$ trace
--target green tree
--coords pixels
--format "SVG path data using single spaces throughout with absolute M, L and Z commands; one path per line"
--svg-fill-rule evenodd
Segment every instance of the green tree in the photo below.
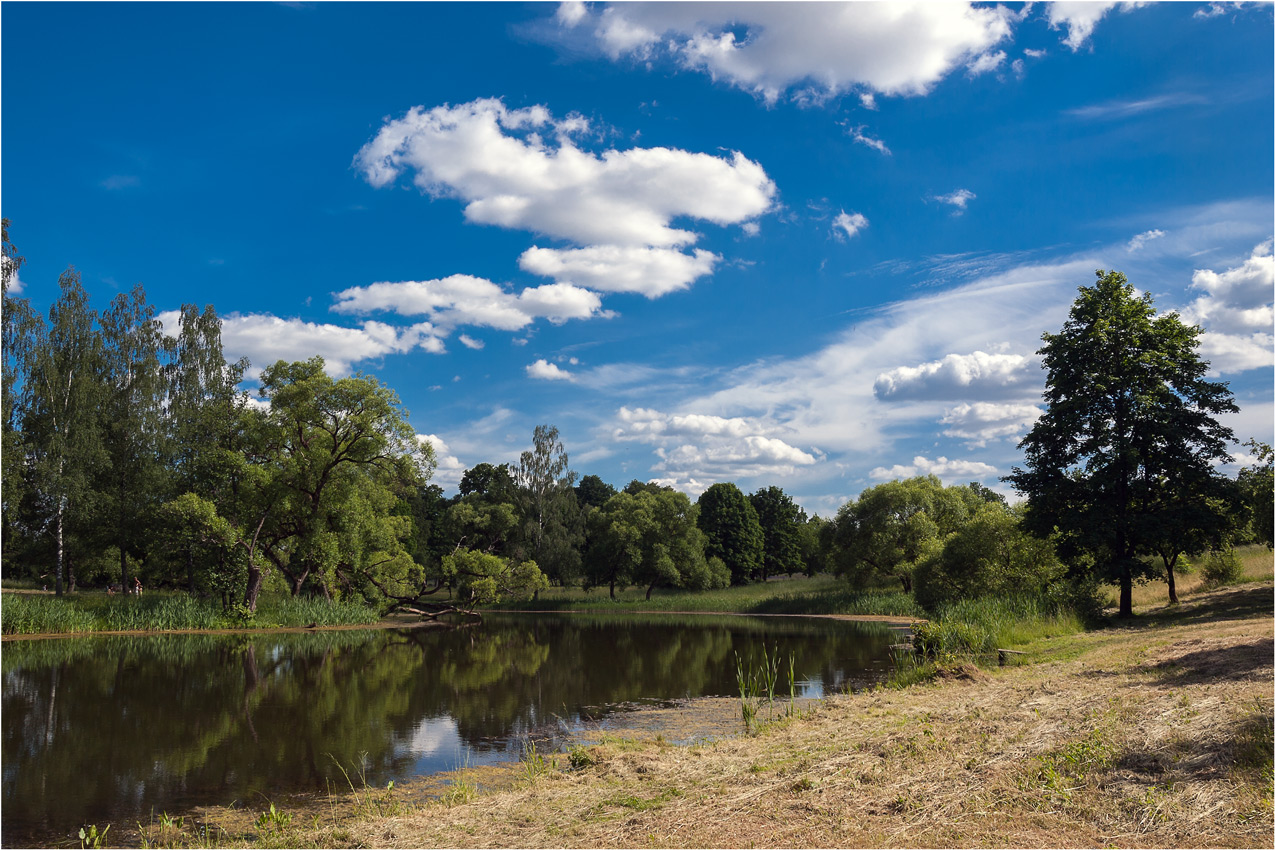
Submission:
M 582 509 L 602 507 L 610 498 L 616 494 L 616 489 L 596 475 L 586 475 L 581 478 L 579 484 L 575 487 L 577 501 Z
M 417 439 L 393 391 L 374 379 L 360 375 L 334 380 L 325 373 L 321 357 L 305 361 L 276 363 L 262 373 L 260 395 L 269 401 L 269 411 L 254 418 L 249 460 L 265 472 L 255 488 L 257 511 L 261 511 L 262 553 L 287 580 L 292 593 L 298 594 L 309 580 L 326 595 L 341 587 L 350 590 L 390 587 L 388 581 L 414 583 L 413 563 L 401 544 L 410 533 L 410 519 L 392 513 L 400 498 L 429 477 L 433 460 L 429 446 Z M 261 579 L 250 562 L 245 604 L 254 609 Z
M 698 499 L 699 513 L 698 523 L 706 538 L 705 551 L 706 556 L 720 558 L 730 571 L 732 584 L 742 585 L 762 576 L 764 537 L 757 513 L 749 499 L 732 483 L 718 483 L 709 487 Z
M 1241 498 L 1251 517 L 1250 526 L 1253 539 L 1271 548 L 1275 547 L 1275 503 L 1275 468 L 1272 463 L 1275 458 L 1271 445 L 1251 439 L 1244 444 L 1256 458 L 1256 462 L 1240 471 L 1237 481 Z
M 696 523 L 697 509 L 685 494 L 665 489 L 616 494 L 600 509 L 590 515 L 592 545 L 589 580 L 595 586 L 607 584 L 614 599 L 616 585 L 638 584 L 647 586 L 647 600 L 656 586 L 683 587 L 698 589 L 727 586 L 730 576 L 719 560 L 715 566 L 705 559 L 704 538 Z
M 1066 570 L 1055 554 L 1053 544 L 1021 529 L 1017 513 L 1003 504 L 987 501 L 945 538 L 940 546 L 919 561 L 914 572 L 915 594 L 918 602 L 932 612 L 942 603 L 993 595 L 1002 596 L 1040 593 L 1064 577 Z
M 583 540 L 583 519 L 577 503 L 574 488 L 575 473 L 569 469 L 568 455 L 555 426 L 539 425 L 534 429 L 532 450 L 522 452 L 513 476 L 519 492 L 523 519 L 523 537 L 529 557 L 535 561 L 553 581 L 565 585 L 578 579 L 580 568 L 579 547 Z
M 22 430 L 23 409 L 19 393 L 28 381 L 28 374 L 38 322 L 27 299 L 17 297 L 13 286 L 24 260 L 10 240 L 8 218 L 3 218 L 2 285 L 3 303 L 0 309 L 0 319 L 3 323 L 2 355 L 0 359 L 3 369 L 3 432 L 0 436 L 0 449 L 3 458 L 0 470 L 2 509 L 2 534 L 4 542 L 4 557 L 7 564 L 22 547 L 18 544 L 21 524 L 18 519 L 18 509 L 27 490 L 27 452 L 25 436 Z
M 1119 615 L 1132 617 L 1132 584 L 1146 569 L 1138 554 L 1151 548 L 1156 525 L 1140 520 L 1181 481 L 1204 478 L 1213 463 L 1230 459 L 1226 448 L 1234 435 L 1212 417 L 1237 410 L 1226 384 L 1205 380 L 1208 364 L 1197 356 L 1199 328 L 1184 324 L 1175 312 L 1157 317 L 1149 293 L 1138 294 L 1122 273 L 1097 271 L 1097 284 L 1082 288 L 1060 333 L 1043 335 L 1042 366 L 1046 369 L 1045 412 L 1020 444 L 1025 453 L 1025 466 L 1006 478 L 1029 500 L 1027 520 L 1039 535 L 1058 529 L 1065 553 L 1087 553 L 1120 587 Z
M 55 552 L 55 590 L 61 596 L 64 578 L 72 591 L 76 586 L 75 575 L 67 560 L 67 528 L 84 527 L 91 508 L 93 475 L 104 459 L 98 411 L 102 402 L 102 341 L 96 325 L 96 313 L 91 309 L 78 272 L 69 268 L 59 279 L 60 296 L 50 310 L 47 324 L 36 325 L 26 384 L 23 388 L 23 432 L 30 452 L 33 493 L 41 516 L 47 517 Z
M 812 515 L 799 527 L 798 540 L 802 563 L 807 576 L 812 577 L 820 573 L 832 571 L 833 566 L 832 550 L 833 546 L 832 537 L 835 524 L 817 515 Z
M 936 476 L 926 476 L 882 483 L 863 491 L 857 500 L 842 507 L 835 521 L 835 570 L 860 587 L 877 577 L 892 577 L 900 582 L 905 593 L 912 590 L 912 572 L 920 559 L 932 553 L 969 515 L 970 491 L 961 487 L 945 488 Z
M 103 347 L 103 396 L 100 410 L 102 435 L 106 457 L 97 481 L 99 528 L 102 542 L 118 550 L 120 576 L 123 586 L 130 587 L 129 556 L 144 557 L 149 547 L 154 513 L 165 492 L 164 437 L 166 390 L 161 360 L 165 350 L 161 326 L 139 283 L 129 294 L 119 294 L 101 320 Z
M 761 575 L 763 582 L 770 576 L 785 573 L 789 575 L 802 571 L 804 566 L 801 556 L 801 529 L 806 520 L 805 512 L 779 487 L 771 486 L 760 490 L 748 497 L 756 512 L 763 535 L 763 552 Z

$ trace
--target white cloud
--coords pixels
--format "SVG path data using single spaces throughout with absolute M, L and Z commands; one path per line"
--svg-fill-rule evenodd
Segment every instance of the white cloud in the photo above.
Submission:
M 923 94 L 956 68 L 981 65 L 994 46 L 1010 37 L 1013 13 L 1001 7 L 972 6 L 966 3 L 885 2 L 873 3 L 617 4 L 587 18 L 595 41 L 613 59 L 624 57 L 646 60 L 665 54 L 684 68 L 700 71 L 775 103 L 786 91 L 800 101 L 815 101 L 857 89 L 892 95 Z M 576 32 L 586 18 L 573 16 Z
M 843 209 L 833 221 L 833 234 L 840 239 L 852 238 L 869 225 L 868 219 L 858 212 L 847 214 Z
M 1050 27 L 1056 29 L 1065 27 L 1068 33 L 1062 42 L 1074 51 L 1078 51 L 1089 39 L 1097 24 L 1110 10 L 1118 5 L 1122 5 L 1127 9 L 1138 4 L 1131 3 L 1121 4 L 1096 0 L 1057 0 L 1046 5 Z
M 403 117 L 389 122 L 359 152 L 354 161 L 372 186 L 386 186 L 405 172 L 413 172 L 415 185 L 435 196 L 453 196 L 463 201 L 465 217 L 473 222 L 532 231 L 586 245 L 653 246 L 669 248 L 694 243 L 698 234 L 671 226 L 673 218 L 702 219 L 719 225 L 740 224 L 769 210 L 776 188 L 760 165 L 735 152 L 727 158 L 666 148 L 611 149 L 598 156 L 580 149 L 560 132 L 556 146 L 543 140 L 542 132 L 562 129 L 543 106 L 512 110 L 496 99 L 481 99 L 455 106 L 415 107 Z M 519 134 L 526 127 L 536 132 Z
M 795 447 L 772 434 L 775 428 L 755 419 L 695 413 L 671 414 L 651 409 L 621 407 L 617 414 L 617 423 L 611 434 L 612 439 L 644 442 L 655 446 L 655 453 L 659 460 L 651 469 L 669 474 L 671 486 L 688 489 L 672 482 L 686 481 L 705 482 L 733 481 L 758 475 L 788 475 L 796 469 L 818 463 L 816 455 Z
M 887 156 L 893 155 L 885 143 L 881 140 L 867 136 L 863 132 L 865 125 L 859 125 L 855 127 L 847 127 L 847 132 L 856 143 L 862 144 L 875 150 Z
M 528 272 L 604 292 L 634 292 L 653 298 L 688 287 L 698 278 L 712 273 L 714 266 L 721 258 L 711 252 L 698 249 L 691 253 L 656 247 L 600 245 L 574 249 L 530 248 L 519 257 L 519 267 Z
M 915 456 L 911 465 L 895 465 L 888 468 L 876 467 L 869 472 L 869 477 L 875 480 L 886 480 L 903 479 L 926 475 L 935 475 L 947 483 L 956 480 L 980 479 L 997 474 L 997 468 L 978 461 L 956 460 L 940 457 L 932 461 L 922 456 Z
M 465 334 L 460 334 L 458 339 L 462 344 L 468 348 L 475 350 L 481 350 L 485 344 L 482 340 L 475 339 Z
M 418 441 L 429 445 L 433 451 L 436 465 L 430 482 L 438 485 L 446 490 L 457 489 L 466 469 L 465 465 L 456 457 L 443 439 L 433 434 L 416 434 Z
M 1034 376 L 1029 368 L 1032 359 L 1024 355 L 976 351 L 969 354 L 949 354 L 941 359 L 916 366 L 898 367 L 878 375 L 874 383 L 874 393 L 878 399 L 885 401 L 925 399 L 956 399 L 1018 392 Z
M 879 108 L 876 102 L 875 97 L 871 92 L 864 92 L 860 94 L 860 104 L 865 108 L 872 111 L 877 111 Z
M 354 363 L 394 353 L 404 353 L 418 347 L 438 354 L 443 346 L 427 322 L 400 329 L 377 321 L 366 321 L 358 328 L 308 322 L 298 319 L 285 319 L 267 314 L 247 314 L 231 313 L 222 317 L 222 342 L 227 359 L 232 362 L 246 356 L 251 362 L 249 377 L 255 379 L 263 369 L 280 360 L 290 361 L 303 360 L 318 355 L 324 358 L 326 372 L 341 377 L 352 372 Z M 174 335 L 180 328 L 180 314 L 176 311 L 164 311 L 157 316 L 168 334 Z
M 564 26 L 573 27 L 579 24 L 588 14 L 585 4 L 579 0 L 568 0 L 560 4 L 555 14 L 556 19 Z
M 526 372 L 529 377 L 540 380 L 561 381 L 574 381 L 574 374 L 564 370 L 544 359 L 539 359 L 526 367 Z
M 983 448 L 989 441 L 1010 437 L 1016 437 L 1024 433 L 1041 414 L 1040 408 L 1031 404 L 976 402 L 972 404 L 962 403 L 947 410 L 940 422 L 949 427 L 943 431 L 943 435 L 965 440 L 968 448 Z
M 353 287 L 335 294 L 337 301 L 332 308 L 335 313 L 364 314 L 376 311 L 385 311 L 404 316 L 425 316 L 433 325 L 436 335 L 444 336 L 455 327 L 467 325 L 514 331 L 525 327 L 540 317 L 559 324 L 571 319 L 585 319 L 606 315 L 601 310 L 601 300 L 595 293 L 569 284 L 557 283 L 524 289 L 516 296 L 491 281 L 468 275 L 454 275 L 438 280 L 376 283 L 363 287 Z
M 976 198 L 976 194 L 967 189 L 961 188 L 946 195 L 942 195 L 934 196 L 934 200 L 955 207 L 954 215 L 961 215 L 967 208 L 968 202 Z
M 19 278 L 17 270 L 13 268 L 14 261 L 7 256 L 0 256 L 0 263 L 2 266 L 4 276 L 8 278 L 8 293 L 15 296 L 23 292 L 24 284 Z
M 1206 328 L 1200 339 L 1200 351 L 1218 373 L 1232 373 L 1275 365 L 1275 336 L 1271 333 L 1275 327 L 1275 259 L 1272 255 L 1272 242 L 1268 240 L 1255 248 L 1243 264 L 1220 273 L 1206 269 L 1194 271 L 1191 287 L 1204 292 L 1182 311 L 1183 319 Z
M 1003 51 L 997 51 L 994 53 L 985 53 L 977 57 L 967 65 L 967 72 L 972 76 L 976 76 L 993 71 L 1000 67 L 1004 62 L 1008 55 Z
M 1205 102 L 1200 96 L 1186 93 L 1173 93 L 1132 100 L 1116 100 L 1067 110 L 1065 114 L 1088 120 L 1098 120 L 1119 119 L 1148 112 Z
M 1165 236 L 1165 231 L 1157 229 L 1152 229 L 1136 235 L 1129 241 L 1127 248 L 1128 252 L 1134 252 L 1140 250 L 1149 242 L 1161 238 Z

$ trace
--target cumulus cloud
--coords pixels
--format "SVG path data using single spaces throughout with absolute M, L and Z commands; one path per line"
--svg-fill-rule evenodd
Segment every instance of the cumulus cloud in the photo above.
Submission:
M 969 201 L 977 198 L 976 194 L 967 189 L 962 188 L 945 195 L 934 196 L 934 200 L 951 206 L 955 208 L 953 215 L 959 215 L 963 214 L 967 207 Z
M 246 314 L 232 313 L 222 317 L 222 342 L 227 359 L 232 361 L 246 356 L 252 364 L 247 377 L 255 379 L 264 368 L 280 360 L 292 361 L 306 359 L 318 355 L 324 358 L 326 371 L 337 377 L 352 373 L 354 363 L 394 353 L 404 353 L 418 347 L 436 353 L 442 350 L 442 344 L 428 322 L 401 329 L 380 322 L 368 321 L 357 327 L 346 327 L 282 318 L 267 314 Z M 168 335 L 175 335 L 180 327 L 180 314 L 176 311 L 164 311 L 157 316 Z
M 635 292 L 652 299 L 688 287 L 697 279 L 712 273 L 714 266 L 721 258 L 712 252 L 698 249 L 690 253 L 658 247 L 602 245 L 573 249 L 555 249 L 532 247 L 519 257 L 519 267 L 528 272 L 604 292 Z
M 1008 55 L 1003 51 L 997 51 L 994 53 L 985 53 L 977 57 L 967 65 L 967 71 L 970 76 L 976 76 L 993 71 L 1000 67 L 1004 62 Z
M 1066 28 L 1067 34 L 1063 41 L 1073 52 L 1077 51 L 1087 43 L 1097 24 L 1110 10 L 1118 5 L 1131 9 L 1137 3 L 1127 3 L 1121 4 L 1096 0 L 1056 0 L 1046 5 L 1050 27 L 1056 29 Z
M 511 110 L 497 99 L 481 99 L 455 106 L 415 107 L 401 118 L 389 121 L 359 152 L 354 162 L 372 186 L 383 187 L 409 171 L 418 187 L 434 196 L 456 197 L 465 204 L 464 215 L 472 222 L 531 231 L 585 245 L 654 246 L 670 248 L 694 243 L 698 234 L 671 226 L 672 219 L 686 217 L 723 225 L 740 224 L 769 210 L 776 188 L 761 166 L 737 152 L 725 157 L 659 147 L 609 150 L 598 156 L 577 147 L 543 105 Z M 546 140 L 545 134 L 556 134 L 556 144 Z
M 483 341 L 472 338 L 466 334 L 462 334 L 457 338 L 464 346 L 473 350 L 481 350 L 485 345 Z
M 814 453 L 800 449 L 773 435 L 774 427 L 755 419 L 694 413 L 672 414 L 650 409 L 621 407 L 617 415 L 617 423 L 611 435 L 615 440 L 641 441 L 653 445 L 658 461 L 651 469 L 667 474 L 670 485 L 690 491 L 686 484 L 691 481 L 712 483 L 764 475 L 790 475 L 796 468 L 814 465 L 818 459 Z
M 982 479 L 997 474 L 997 468 L 979 461 L 953 460 L 940 456 L 934 461 L 922 456 L 915 456 L 911 465 L 894 465 L 888 468 L 876 467 L 869 472 L 869 477 L 875 480 L 885 480 L 902 479 L 925 475 L 935 475 L 946 483 L 956 480 Z
M 467 467 L 456 457 L 443 439 L 433 434 L 416 434 L 417 440 L 424 444 L 429 445 L 433 451 L 435 462 L 435 467 L 430 483 L 437 484 L 445 490 L 457 489 Z
M 901 366 L 878 375 L 874 383 L 874 394 L 881 401 L 926 399 L 957 399 L 975 396 L 1001 395 L 1018 391 L 1032 376 L 1029 366 L 1032 359 L 1024 355 L 975 351 L 968 354 L 949 354 L 941 359 L 914 366 Z
M 1013 13 L 1001 7 L 972 6 L 966 3 L 884 2 L 880 3 L 616 4 L 585 15 L 573 8 L 568 14 L 573 33 L 585 29 L 599 48 L 613 59 L 651 60 L 664 56 L 686 69 L 700 71 L 773 103 L 786 93 L 800 101 L 816 101 L 854 90 L 893 95 L 923 95 L 955 69 L 994 63 L 994 47 L 1011 36 Z
M 976 402 L 960 404 L 947 410 L 940 422 L 949 427 L 943 431 L 944 435 L 964 440 L 968 448 L 982 448 L 993 440 L 1011 437 L 1017 437 L 1025 432 L 1042 413 L 1037 406 L 1030 404 Z
M 868 219 L 863 215 L 856 212 L 848 214 L 843 209 L 833 221 L 833 233 L 837 238 L 842 240 L 852 238 L 869 225 Z
M 887 156 L 893 155 L 886 144 L 881 140 L 867 136 L 863 131 L 866 125 L 859 125 L 854 127 L 846 126 L 847 132 L 856 143 L 862 144 L 879 152 Z
M 1164 237 L 1166 233 L 1162 230 L 1154 229 L 1136 235 L 1130 240 L 1126 249 L 1130 252 L 1140 251 L 1148 242 Z
M 1271 302 L 1275 287 L 1275 259 L 1272 255 L 1272 242 L 1268 240 L 1255 248 L 1243 264 L 1220 273 L 1206 269 L 1194 271 L 1191 288 L 1204 292 L 1180 312 L 1186 321 L 1203 326 L 1205 331 L 1200 340 L 1200 351 L 1218 373 L 1230 373 L 1271 366 L 1275 361 L 1275 337 L 1271 334 L 1275 321 L 1275 305 Z
M 600 298 L 593 292 L 570 284 L 558 283 L 526 288 L 515 296 L 492 281 L 468 275 L 454 275 L 438 280 L 375 283 L 367 286 L 350 288 L 335 294 L 334 313 L 363 314 L 381 311 L 406 316 L 423 316 L 429 319 L 437 334 L 445 335 L 450 329 L 463 325 L 487 327 L 510 331 L 519 330 L 541 317 L 559 325 L 571 319 L 587 319 L 603 315 Z
M 571 381 L 575 379 L 573 374 L 544 359 L 539 359 L 526 367 L 526 372 L 529 377 L 540 380 L 561 381 Z

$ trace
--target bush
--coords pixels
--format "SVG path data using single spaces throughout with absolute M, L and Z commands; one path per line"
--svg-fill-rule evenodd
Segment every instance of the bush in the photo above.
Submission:
M 1202 572 L 1205 585 L 1213 587 L 1236 583 L 1241 580 L 1243 572 L 1242 566 L 1233 548 L 1228 547 L 1224 549 L 1211 552 L 1203 565 Z

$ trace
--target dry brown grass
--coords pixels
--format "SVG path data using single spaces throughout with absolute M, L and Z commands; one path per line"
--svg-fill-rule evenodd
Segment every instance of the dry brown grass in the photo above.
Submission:
M 756 735 L 689 747 L 670 746 L 648 729 L 639 740 L 608 738 L 586 750 L 594 764 L 573 770 L 561 756 L 558 769 L 530 779 L 517 765 L 506 771 L 503 786 L 468 800 L 458 797 L 404 806 L 396 813 L 333 814 L 285 835 L 258 838 L 230 827 L 243 843 L 306 846 L 435 847 L 967 847 L 1269 847 L 1272 843 L 1271 759 L 1273 626 L 1271 585 L 1267 581 L 1199 593 L 1176 609 L 1129 626 L 1042 641 L 1030 647 L 1031 663 L 997 671 L 958 666 L 931 684 L 833 697 Z M 738 703 L 724 700 L 695 705 L 701 716 L 738 726 Z

